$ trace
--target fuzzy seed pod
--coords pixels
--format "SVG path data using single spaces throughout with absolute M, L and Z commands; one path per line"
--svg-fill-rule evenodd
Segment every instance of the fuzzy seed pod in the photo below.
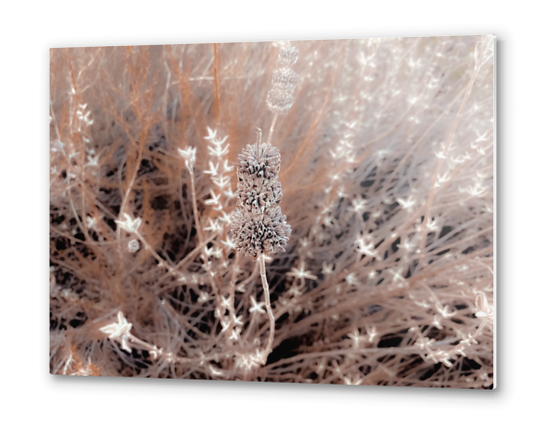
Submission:
M 284 252 L 291 233 L 291 228 L 286 222 L 286 216 L 282 215 L 280 207 L 274 207 L 265 214 L 259 215 L 253 215 L 248 213 L 243 209 L 239 209 L 234 213 L 232 225 L 232 232 L 235 237 L 235 242 L 239 251 L 255 259 L 261 254 L 265 254 L 269 255 Z
M 292 94 L 288 91 L 275 88 L 270 91 L 267 97 L 266 101 L 269 108 L 272 112 L 282 114 L 286 114 L 292 106 L 293 102 L 293 98 Z
M 258 156 L 257 151 L 257 144 L 249 145 L 244 148 L 238 158 L 239 162 L 237 173 L 239 181 L 245 183 L 250 187 L 258 187 L 270 184 L 277 180 L 281 162 L 279 150 L 275 147 L 262 142 Z
M 292 46 L 288 43 L 281 47 L 280 51 L 279 52 L 279 61 L 285 65 L 292 65 L 296 63 L 298 59 L 299 53 L 299 51 L 297 47 Z
M 286 216 L 281 214 L 281 209 L 277 206 L 282 198 L 282 185 L 277 181 L 281 162 L 279 149 L 266 143 L 258 143 L 246 146 L 238 158 L 237 174 L 239 181 L 236 193 L 237 199 L 237 208 L 232 220 L 232 233 L 238 251 L 256 260 L 260 254 L 271 254 L 283 252 L 291 234 L 291 228 L 286 222 Z
M 280 68 L 273 71 L 272 82 L 274 86 L 282 90 L 291 90 L 296 86 L 299 81 L 299 75 L 295 73 L 292 69 L 288 68 Z
M 261 214 L 270 208 L 279 204 L 282 198 L 282 190 L 280 182 L 276 181 L 258 188 L 252 187 L 243 182 L 240 182 L 237 189 L 237 197 L 238 199 L 237 206 L 252 214 L 257 215 Z

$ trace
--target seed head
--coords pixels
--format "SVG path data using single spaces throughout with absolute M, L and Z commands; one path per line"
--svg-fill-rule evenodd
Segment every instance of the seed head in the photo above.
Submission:
M 265 214 L 259 215 L 254 215 L 250 214 L 243 209 L 237 209 L 232 220 L 232 231 L 238 251 L 255 259 L 262 253 L 269 255 L 284 252 L 291 233 L 291 228 L 286 222 L 286 216 L 282 214 L 280 207 L 274 207 Z
M 282 90 L 291 90 L 296 86 L 299 81 L 299 76 L 292 69 L 288 68 L 280 68 L 273 71 L 272 82 L 274 86 Z
M 238 167 L 237 174 L 240 182 L 244 182 L 250 187 L 261 187 L 272 183 L 277 180 L 281 162 L 279 150 L 275 147 L 264 143 L 260 145 L 259 156 L 257 153 L 257 144 L 249 145 L 244 148 L 238 158 Z
M 272 112 L 282 114 L 286 114 L 289 110 L 293 103 L 293 98 L 292 94 L 288 91 L 279 89 L 280 88 L 273 88 L 269 93 L 267 97 L 267 104 L 269 108 Z
M 237 206 L 244 209 L 247 212 L 256 215 L 262 214 L 263 213 L 270 208 L 279 204 L 282 198 L 282 190 L 280 182 L 275 181 L 270 184 L 264 185 L 261 187 L 253 187 L 244 182 L 239 182 L 237 189 Z
M 285 65 L 292 65 L 296 63 L 298 59 L 299 53 L 299 51 L 297 47 L 291 46 L 288 42 L 281 47 L 281 48 L 279 52 L 279 60 Z
M 237 199 L 237 209 L 232 218 L 232 234 L 237 250 L 256 260 L 260 254 L 271 254 L 284 252 L 291 233 L 291 228 L 286 222 L 286 216 L 282 214 L 278 205 L 282 198 L 282 188 L 278 180 L 278 176 L 281 162 L 279 149 L 269 144 L 259 142 L 252 145 L 247 145 L 239 156 L 237 172 L 239 181 L 236 193 Z

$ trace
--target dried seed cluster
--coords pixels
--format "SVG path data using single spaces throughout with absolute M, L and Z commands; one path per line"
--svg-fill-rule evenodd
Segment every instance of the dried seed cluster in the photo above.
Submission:
M 267 105 L 272 112 L 282 114 L 287 114 L 293 103 L 293 98 L 292 91 L 299 81 L 299 76 L 293 70 L 287 67 L 294 64 L 298 58 L 299 50 L 288 42 L 281 43 L 279 54 L 279 62 L 284 66 L 274 70 L 272 80 L 273 86 L 272 90 L 268 93 L 267 100 Z
M 237 172 L 239 182 L 236 193 L 237 197 L 237 209 L 233 217 L 232 230 L 237 248 L 241 252 L 256 259 L 260 254 L 272 254 L 284 252 L 291 233 L 291 228 L 286 222 L 286 216 L 282 214 L 281 209 L 278 205 L 282 198 L 282 189 L 278 177 L 280 166 L 280 153 L 276 147 L 263 143 L 258 148 L 257 144 L 246 146 L 239 156 Z
M 292 69 L 288 68 L 281 68 L 273 70 L 272 82 L 275 87 L 282 90 L 292 90 L 296 86 L 299 81 L 299 76 Z

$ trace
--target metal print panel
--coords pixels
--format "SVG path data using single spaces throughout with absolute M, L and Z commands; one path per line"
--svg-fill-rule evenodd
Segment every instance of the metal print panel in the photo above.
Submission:
M 224 380 L 491 389 L 494 383 L 494 36 L 488 36 L 443 37 L 51 49 L 50 62 L 50 370 L 51 374 Z

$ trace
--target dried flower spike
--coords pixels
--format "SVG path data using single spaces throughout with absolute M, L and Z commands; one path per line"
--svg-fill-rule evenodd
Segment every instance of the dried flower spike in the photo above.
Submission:
M 291 228 L 286 222 L 286 216 L 282 214 L 279 204 L 282 198 L 282 188 L 278 180 L 278 175 L 281 163 L 279 150 L 275 147 L 265 143 L 261 144 L 258 138 L 258 143 L 246 146 L 239 156 L 237 173 L 239 181 L 236 193 L 237 199 L 237 208 L 232 220 L 232 231 L 235 243 L 239 251 L 255 259 L 262 254 L 272 254 L 284 252 L 291 233 Z

